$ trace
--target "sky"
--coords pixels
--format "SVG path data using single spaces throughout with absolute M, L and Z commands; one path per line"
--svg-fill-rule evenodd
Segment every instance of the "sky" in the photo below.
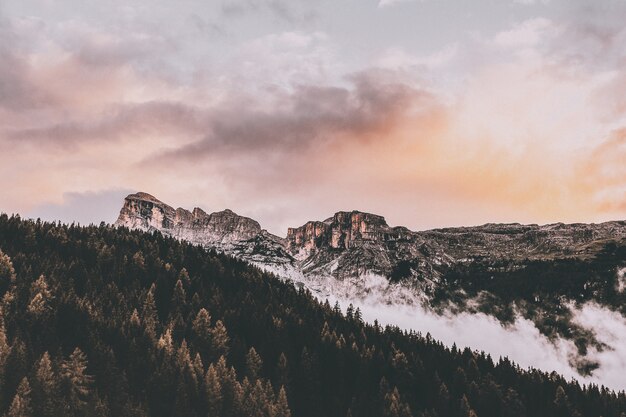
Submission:
M 125 194 L 143 190 L 176 207 L 201 207 L 208 212 L 228 209 L 253 218 L 278 236 L 308 220 L 325 219 L 338 210 L 361 210 L 384 215 L 390 225 L 403 225 L 415 230 L 492 222 L 594 222 L 626 218 L 626 30 L 626 0 L 583 1 L 569 0 L 182 0 L 178 1 L 0 0 L 0 212 L 80 223 L 114 222 Z

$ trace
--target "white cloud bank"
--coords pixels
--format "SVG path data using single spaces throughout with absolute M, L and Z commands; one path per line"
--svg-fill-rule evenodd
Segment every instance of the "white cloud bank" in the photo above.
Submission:
M 626 320 L 620 315 L 596 304 L 588 304 L 574 311 L 576 322 L 593 331 L 598 339 L 610 347 L 601 352 L 590 348 L 587 359 L 598 361 L 600 365 L 591 376 L 581 376 L 569 363 L 571 358 L 577 356 L 577 349 L 573 342 L 562 339 L 553 342 L 539 332 L 532 321 L 519 317 L 512 326 L 504 328 L 494 317 L 483 314 L 462 313 L 457 315 L 441 316 L 420 306 L 394 305 L 383 304 L 371 299 L 360 301 L 338 299 L 343 308 L 351 302 L 361 309 L 365 320 L 372 323 L 375 319 L 382 325 L 394 325 L 403 329 L 419 331 L 423 334 L 429 333 L 436 339 L 449 346 L 455 343 L 461 349 L 466 347 L 491 354 L 494 360 L 505 356 L 514 361 L 523 368 L 533 367 L 548 372 L 555 371 L 567 378 L 573 378 L 585 384 L 592 383 L 603 385 L 616 390 L 626 390 Z
M 489 353 L 497 361 L 499 357 L 507 357 L 525 369 L 531 367 L 548 372 L 555 371 L 567 378 L 576 379 L 581 383 L 602 385 L 619 391 L 626 390 L 626 319 L 620 314 L 595 303 L 588 303 L 578 307 L 570 305 L 574 323 L 593 332 L 598 341 L 608 347 L 600 351 L 590 346 L 584 359 L 600 364 L 590 376 L 583 376 L 570 364 L 581 358 L 573 341 L 563 339 L 551 340 L 541 333 L 532 321 L 518 316 L 513 325 L 505 327 L 494 317 L 481 313 L 467 313 L 439 315 L 423 306 L 410 290 L 396 285 L 389 285 L 387 280 L 381 277 L 370 277 L 338 282 L 331 278 L 314 280 L 293 278 L 302 282 L 321 299 L 328 298 L 331 305 L 338 300 L 343 310 L 351 303 L 361 309 L 365 321 L 372 323 L 376 320 L 383 326 L 390 325 L 431 335 L 435 339 L 450 347 L 454 343 L 461 349 L 468 348 Z

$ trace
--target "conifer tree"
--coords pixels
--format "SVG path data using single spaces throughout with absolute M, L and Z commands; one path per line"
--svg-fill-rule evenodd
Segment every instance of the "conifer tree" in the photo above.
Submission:
M 286 357 L 284 353 L 281 353 L 278 360 L 276 367 L 276 379 L 278 386 L 289 387 L 290 383 L 290 378 L 289 373 L 288 362 Z
M 333 308 L 333 311 L 335 315 L 340 316 L 342 315 L 341 311 L 341 307 L 338 301 L 337 300 Z
M 10 352 L 10 348 L 7 337 L 6 333 L 4 317 L 4 313 L 1 307 L 0 310 L 0 406 L 4 404 L 4 400 L 3 395 L 6 377 L 6 368 L 7 362 Z
M 229 351 L 229 337 L 225 326 L 221 320 L 217 320 L 214 327 L 211 330 L 211 352 L 214 357 L 227 356 Z
M 555 416 L 560 417 L 565 417 L 571 415 L 571 407 L 569 401 L 569 399 L 562 386 L 559 385 L 556 390 L 555 394 L 555 398 L 553 402 L 555 410 Z
M 199 353 L 196 353 L 196 354 L 193 360 L 193 369 L 195 376 L 196 381 L 199 383 L 204 377 L 204 365 L 201 357 Z
M 476 415 L 475 411 L 471 409 L 469 402 L 466 396 L 464 394 L 459 402 L 459 417 L 476 417 Z
M 195 335 L 195 340 L 198 349 L 202 351 L 206 351 L 210 347 L 211 335 L 211 318 L 208 312 L 205 308 L 201 308 L 195 318 L 193 322 L 192 328 Z
M 66 397 L 65 403 L 65 409 L 68 415 L 82 415 L 89 396 L 91 392 L 91 386 L 94 378 L 86 373 L 87 367 L 87 358 L 80 348 L 76 347 L 69 359 L 62 362 L 61 367 L 61 375 L 63 379 L 64 387 L 64 393 Z
M 442 382 L 439 388 L 437 400 L 438 410 L 440 410 L 442 414 L 447 414 L 451 411 L 450 400 L 450 396 L 449 391 L 446 384 Z
M 187 343 L 184 338 L 176 353 L 176 364 L 181 375 L 186 373 L 190 371 L 193 372 L 193 366 L 189 349 Z
M 384 409 L 383 413 L 383 417 L 412 417 L 409 405 L 401 401 L 400 395 L 396 386 L 394 389 L 390 391 L 386 394 L 384 399 L 385 401 Z
M 168 326 L 160 337 L 157 343 L 157 347 L 168 356 L 172 355 L 174 351 L 174 347 L 171 328 Z
M 132 310 L 133 311 L 129 320 L 130 324 L 133 329 L 138 329 L 141 325 L 139 314 L 136 308 Z
M 250 381 L 256 381 L 259 377 L 263 362 L 260 356 L 252 346 L 246 355 L 246 375 Z
M 175 285 L 170 304 L 170 318 L 175 316 L 177 313 L 182 315 L 183 309 L 186 304 L 186 292 L 182 282 L 179 278 Z
M 352 303 L 350 303 L 346 311 L 346 317 L 349 321 L 350 320 L 354 319 L 354 307 Z
M 35 376 L 34 386 L 35 388 L 33 395 L 36 401 L 38 414 L 43 417 L 50 417 L 55 415 L 57 395 L 57 380 L 53 370 L 51 361 L 48 352 L 44 352 L 38 364 Z
M 524 405 L 516 390 L 511 388 L 507 390 L 504 399 L 504 411 L 505 417 L 526 417 L 526 410 Z
M 12 263 L 10 257 L 5 254 L 0 249 L 0 293 L 4 292 L 10 284 L 14 283 L 16 279 L 15 270 Z
M 184 266 L 180 271 L 178 275 L 178 280 L 182 282 L 184 286 L 188 288 L 191 284 L 191 282 L 188 271 Z
M 287 396 L 286 391 L 284 386 L 281 386 L 279 391 L 278 396 L 274 410 L 274 417 L 291 417 L 291 412 L 289 408 Z
M 244 403 L 244 408 L 245 412 L 248 417 L 267 417 L 272 411 L 273 405 L 269 401 L 266 394 L 265 389 L 261 380 L 257 379 L 255 383 L 249 383 L 247 378 L 243 380 L 246 386 L 243 391 L 247 393 Z
M 222 385 L 219 379 L 215 366 L 211 364 L 208 369 L 205 376 L 205 387 L 206 401 L 208 412 L 208 416 L 215 417 L 221 417 L 221 414 L 223 402 Z
M 6 417 L 32 417 L 33 413 L 31 405 L 31 391 L 30 384 L 25 376 L 21 381 L 18 387 Z
M 52 302 L 53 296 L 48 287 L 48 285 L 44 275 L 40 275 L 40 277 L 32 284 L 30 292 L 31 296 L 27 309 L 28 313 L 38 319 L 46 319 L 51 315 L 52 307 L 50 304 Z
M 144 301 L 142 310 L 141 317 L 146 334 L 152 339 L 156 338 L 156 328 L 158 321 L 157 311 L 155 302 L 154 293 L 156 288 L 154 282 L 150 288 L 148 292 Z

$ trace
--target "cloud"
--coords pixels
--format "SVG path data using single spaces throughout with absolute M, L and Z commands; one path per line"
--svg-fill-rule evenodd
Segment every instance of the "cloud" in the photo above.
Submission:
M 316 15 L 315 10 L 310 6 L 315 2 L 299 2 L 280 0 L 229 0 L 221 3 L 221 10 L 224 15 L 231 18 L 240 18 L 248 15 L 252 13 L 268 12 L 280 19 L 290 23 L 304 23 L 308 20 L 314 19 Z
M 105 115 L 100 115 L 92 120 L 73 120 L 35 128 L 15 129 L 7 133 L 7 138 L 14 141 L 23 143 L 32 142 L 42 145 L 49 145 L 61 147 L 75 146 L 80 144 L 84 145 L 90 141 L 106 141 L 112 143 L 132 136 L 153 134 L 162 136 L 178 134 L 197 136 L 208 130 L 209 121 L 206 112 L 194 106 L 189 106 L 179 102 L 149 102 L 135 104 L 118 105 L 108 110 Z
M 546 31 L 555 29 L 554 25 L 549 19 L 543 18 L 536 18 L 527 20 L 506 31 L 500 32 L 495 36 L 494 41 L 497 45 L 504 47 L 535 46 L 545 37 Z
M 322 300 L 327 297 L 333 305 L 337 300 L 343 308 L 350 304 L 361 309 L 364 319 L 372 324 L 376 319 L 381 326 L 389 325 L 430 335 L 448 346 L 455 344 L 461 349 L 468 348 L 490 354 L 495 359 L 507 357 L 523 369 L 534 368 L 550 373 L 555 371 L 567 378 L 573 378 L 581 383 L 603 385 L 615 390 L 626 390 L 626 382 L 623 377 L 626 370 L 626 319 L 618 313 L 593 303 L 570 307 L 574 322 L 593 333 L 598 340 L 605 345 L 605 349 L 590 348 L 586 356 L 582 357 L 573 341 L 560 338 L 552 340 L 542 334 L 531 321 L 518 316 L 512 324 L 504 326 L 494 317 L 481 313 L 453 313 L 448 311 L 438 314 L 423 306 L 412 296 L 397 288 L 390 288 L 383 278 L 384 284 L 377 283 L 378 279 L 370 277 L 364 284 L 367 288 L 365 297 L 355 296 L 353 282 L 351 288 L 342 288 L 340 283 L 334 283 L 319 294 L 320 288 L 313 286 L 312 291 Z M 597 362 L 599 366 L 589 375 L 579 375 L 574 363 L 581 361 Z
M 364 143 L 373 135 L 383 136 L 403 114 L 407 114 L 424 105 L 428 106 L 432 98 L 428 93 L 391 80 L 384 81 L 384 73 L 357 73 L 349 76 L 352 88 L 303 85 L 295 87 L 294 91 L 276 96 L 270 110 L 263 104 L 255 105 L 251 97 L 232 103 L 227 107 L 214 110 L 209 134 L 199 141 L 162 155 L 159 159 L 172 161 L 201 158 L 208 155 L 224 152 L 252 153 L 262 160 L 266 152 L 294 153 L 307 152 L 336 140 L 353 140 Z
M 601 209 L 610 212 L 626 212 L 626 168 L 624 164 L 626 156 L 626 127 L 611 133 L 609 137 L 595 148 L 580 169 L 580 176 L 585 185 L 588 189 L 592 189 L 599 183 L 603 184 L 602 190 L 599 190 L 595 195 L 595 200 Z
M 378 5 L 379 8 L 386 7 L 400 3 L 406 2 L 417 1 L 415 0 L 379 0 Z
M 550 3 L 550 0 L 513 0 L 513 3 L 529 6 L 532 5 L 541 4 L 546 5 Z

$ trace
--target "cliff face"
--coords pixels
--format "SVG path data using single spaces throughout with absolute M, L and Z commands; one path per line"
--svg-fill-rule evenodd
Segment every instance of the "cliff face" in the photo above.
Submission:
M 289 228 L 285 240 L 263 230 L 258 222 L 228 210 L 208 214 L 198 208 L 189 211 L 181 208 L 175 209 L 146 193 L 136 193 L 126 198 L 115 225 L 144 230 L 158 230 L 165 234 L 218 250 L 236 256 L 287 277 L 329 277 L 341 280 L 352 280 L 368 274 L 380 275 L 394 282 L 401 281 L 428 292 L 445 272 L 456 265 L 469 264 L 486 259 L 493 262 L 504 261 L 520 267 L 528 260 L 544 260 L 570 258 L 586 258 L 594 256 L 604 242 L 626 238 L 626 222 L 610 222 L 599 224 L 546 225 L 492 224 L 475 227 L 452 228 L 415 232 L 403 227 L 390 227 L 382 216 L 357 211 L 339 212 L 324 221 L 310 221 L 299 227 Z
M 115 224 L 132 228 L 146 230 L 158 230 L 172 236 L 205 245 L 221 245 L 251 239 L 262 231 L 259 223 L 249 218 L 240 216 L 229 210 L 208 214 L 199 208 L 196 208 L 191 212 L 182 208 L 175 209 L 146 193 L 136 193 L 126 197 L 124 205 Z
M 240 216 L 228 209 L 218 212 L 208 214 L 199 208 L 194 208 L 191 212 L 182 208 L 175 209 L 146 193 L 141 192 L 127 196 L 115 225 L 148 231 L 157 230 L 169 236 L 184 240 L 236 256 L 255 263 L 271 265 L 289 265 L 294 262 L 292 258 L 283 247 L 283 240 L 261 229 L 259 223 L 247 217 Z
M 323 222 L 308 222 L 301 227 L 288 229 L 286 249 L 299 261 L 299 265 L 304 275 L 321 275 L 332 276 L 342 280 L 372 273 L 388 277 L 395 277 L 400 267 L 406 269 L 405 275 L 410 275 L 423 285 L 425 280 L 432 280 L 438 277 L 440 267 L 450 261 L 442 251 L 426 242 L 420 235 L 402 227 L 389 227 L 382 216 L 357 211 L 339 212 Z

